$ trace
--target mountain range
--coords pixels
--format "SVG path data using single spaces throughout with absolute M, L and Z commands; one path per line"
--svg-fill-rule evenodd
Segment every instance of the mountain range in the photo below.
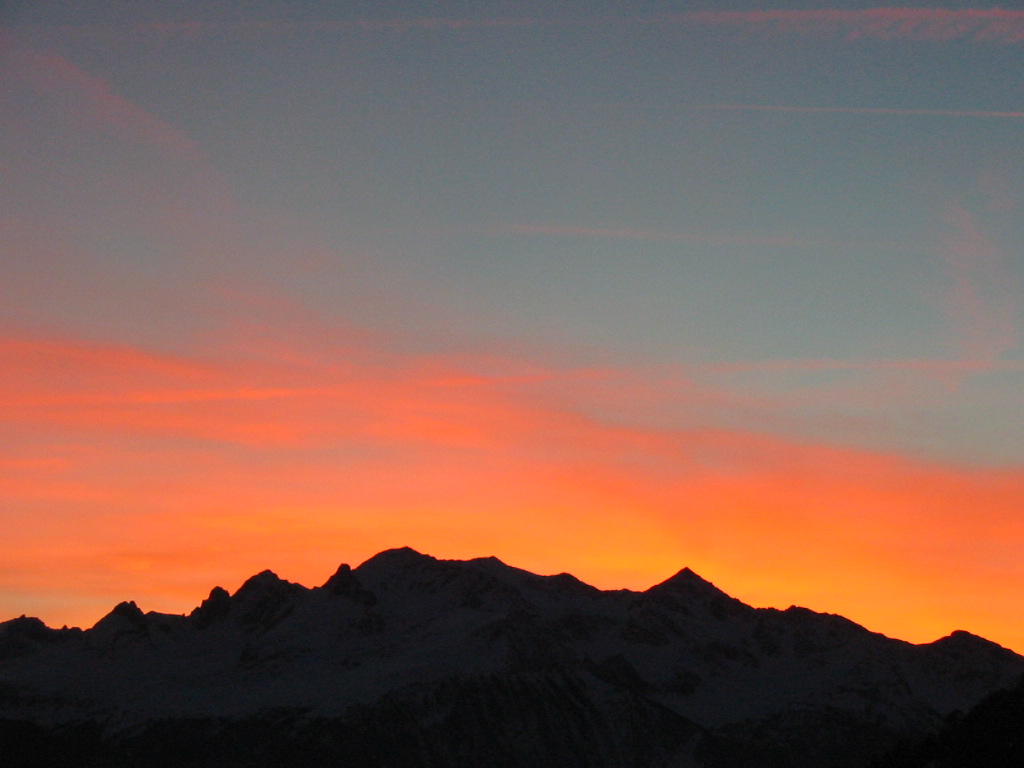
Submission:
M 354 569 L 344 564 L 322 587 L 306 588 L 265 571 L 250 578 L 233 594 L 217 586 L 189 616 L 147 612 L 125 601 L 89 629 L 54 629 L 25 616 L 0 624 L 0 746 L 7 766 L 301 766 L 562 766 L 662 768 L 759 766 L 864 768 L 896 747 L 925 738 L 996 690 L 1012 687 L 1024 673 L 1024 657 L 963 630 L 919 646 L 874 633 L 842 617 L 794 607 L 784 610 L 754 608 L 734 599 L 687 568 L 647 591 L 601 591 L 567 574 L 540 576 L 488 557 L 463 561 L 441 560 L 404 548 L 384 551 Z

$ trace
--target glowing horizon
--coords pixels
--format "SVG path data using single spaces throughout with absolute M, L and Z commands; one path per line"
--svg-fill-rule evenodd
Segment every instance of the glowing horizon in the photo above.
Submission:
M 303 354 L 278 343 L 272 360 L 192 360 L 70 340 L 9 338 L 0 345 L 10 366 L 0 400 L 35 435 L 61 435 L 6 467 L 5 497 L 26 528 L 8 539 L 8 568 L 60 553 L 102 583 L 108 603 L 76 611 L 49 607 L 43 616 L 58 624 L 95 621 L 120 599 L 158 600 L 153 610 L 187 611 L 213 586 L 236 582 L 267 567 L 300 584 L 319 584 L 343 561 L 361 561 L 383 549 L 407 545 L 438 557 L 460 559 L 490 555 L 540 573 L 566 571 L 603 588 L 647 588 L 687 565 L 745 601 L 777 607 L 801 603 L 919 643 L 966 627 L 942 625 L 941 601 L 967 600 L 960 576 L 941 567 L 967 530 L 978 550 L 969 564 L 1003 578 L 1013 565 L 1014 502 L 1024 495 L 1024 471 L 970 468 L 713 425 L 733 401 L 754 402 L 740 393 L 692 383 L 684 396 L 678 378 L 666 388 L 634 370 L 515 369 L 516 361 L 425 358 L 350 346 Z M 66 543 L 52 525 L 36 532 L 30 516 L 44 504 L 61 505 L 100 540 L 93 550 L 76 534 Z M 876 607 L 856 604 L 868 578 L 902 584 L 908 593 Z M 48 573 L 14 585 L 31 605 L 34 593 L 62 593 L 65 575 Z M 661 412 L 666 397 L 687 410 L 675 426 L 642 424 L 645 407 Z M 246 465 L 273 460 L 273 477 L 252 476 Z M 1021 640 L 992 626 L 987 635 L 1011 645 Z M 147 463 L 133 456 L 132 446 L 156 453 Z M 1012 600 L 1011 581 L 992 601 Z M 146 511 L 125 528 L 132 506 Z M 759 406 L 769 414 L 780 406 L 770 398 Z M 622 423 L 624 401 L 637 424 Z M 59 366 L 74 388 L 52 373 Z M 140 593 L 122 594 L 128 580 Z M 969 631 L 986 626 L 979 616 Z

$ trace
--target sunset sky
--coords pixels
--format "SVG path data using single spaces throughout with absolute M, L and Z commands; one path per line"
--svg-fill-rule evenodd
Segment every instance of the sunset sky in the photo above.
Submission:
M 862 2 L 720 0 L 607 2 L 179 1 L 94 2 L 13 0 L 0 13 L 0 620 L 34 614 L 52 625 L 89 626 L 123 599 L 150 611 L 188 612 L 217 584 L 232 590 L 263 568 L 310 587 L 386 548 L 407 545 L 444 559 L 490 555 L 539 573 L 569 572 L 598 587 L 644 589 L 688 566 L 732 595 L 757 606 L 805 605 L 917 643 L 964 628 L 1024 653 L 1024 11 L 938 0 L 885 9 Z

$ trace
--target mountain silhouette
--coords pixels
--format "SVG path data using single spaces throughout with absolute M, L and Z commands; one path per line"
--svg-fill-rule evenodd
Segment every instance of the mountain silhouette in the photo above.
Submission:
M 354 569 L 344 564 L 320 587 L 306 588 L 263 570 L 231 594 L 217 586 L 189 616 L 144 612 L 133 602 L 122 602 L 90 629 L 50 629 L 37 619 L 23 617 L 0 624 L 0 749 L 6 765 L 197 766 L 329 765 L 362 766 L 769 766 L 864 767 L 897 745 L 935 733 L 954 712 L 966 711 L 995 690 L 1013 685 L 1024 672 L 1024 657 L 963 631 L 921 646 L 876 634 L 844 618 L 795 607 L 784 610 L 751 608 L 687 569 L 643 592 L 596 589 L 567 574 L 540 576 L 488 557 L 462 561 L 440 560 L 404 547 L 382 552 Z

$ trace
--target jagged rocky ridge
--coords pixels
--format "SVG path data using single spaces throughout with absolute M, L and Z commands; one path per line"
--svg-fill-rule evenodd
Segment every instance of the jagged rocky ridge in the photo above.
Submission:
M 894 744 L 934 731 L 952 711 L 967 709 L 995 689 L 1012 685 L 1024 671 L 1024 658 L 964 631 L 923 646 L 905 643 L 869 631 L 841 617 L 800 609 L 755 609 L 727 595 L 688 569 L 644 592 L 600 591 L 568 575 L 540 576 L 488 559 L 441 561 L 406 548 L 383 552 L 353 570 L 344 565 L 321 587 L 307 589 L 266 571 L 250 578 L 232 596 L 219 587 L 188 616 L 142 612 L 133 602 L 122 603 L 89 630 L 55 630 L 24 616 L 0 625 L 0 748 L 26 765 L 63 764 L 72 752 L 77 765 L 305 765 L 319 763 L 358 766 L 864 766 Z

